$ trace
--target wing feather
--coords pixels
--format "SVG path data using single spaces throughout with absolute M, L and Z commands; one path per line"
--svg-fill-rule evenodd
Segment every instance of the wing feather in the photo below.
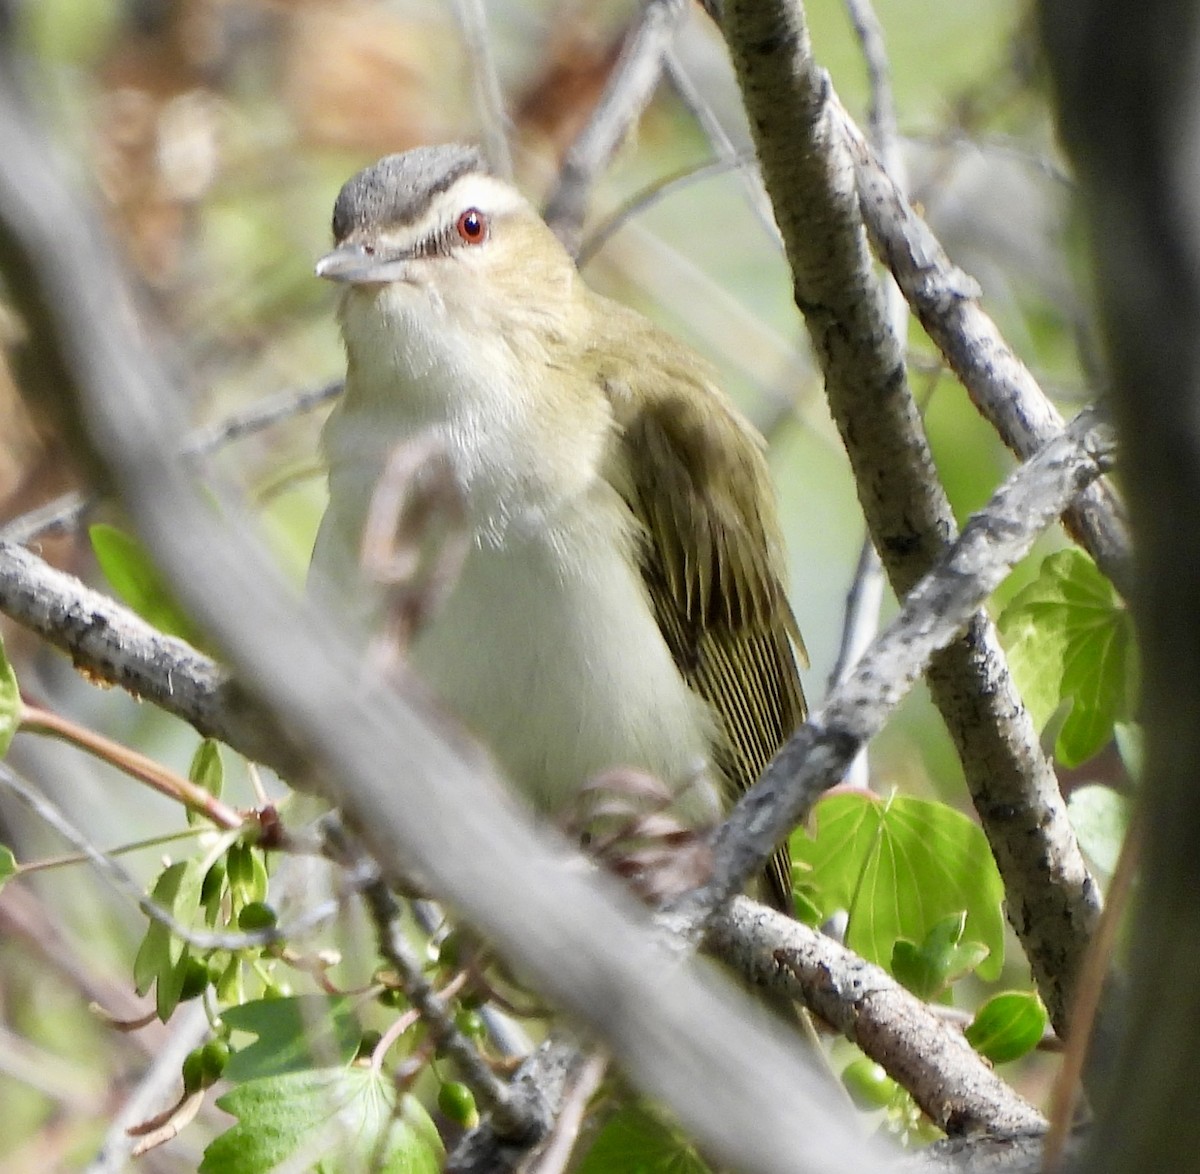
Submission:
M 715 713 L 724 740 L 713 755 L 731 803 L 757 779 L 785 740 L 804 721 L 806 706 L 796 664 L 804 649 L 785 594 L 773 493 L 759 438 L 722 398 L 698 360 L 684 362 L 660 382 L 667 392 L 631 387 L 639 372 L 609 370 L 602 376 L 616 419 L 611 479 L 640 525 L 642 574 L 660 627 L 682 675 Z M 772 899 L 790 912 L 791 873 L 786 844 L 775 854 L 767 873 Z M 648 347 L 656 342 L 654 327 L 643 328 Z M 688 385 L 687 395 L 678 391 L 680 379 Z

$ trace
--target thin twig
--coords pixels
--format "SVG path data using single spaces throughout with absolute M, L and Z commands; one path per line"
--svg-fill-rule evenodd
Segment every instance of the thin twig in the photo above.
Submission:
M 227 445 L 317 407 L 340 394 L 345 384 L 339 380 L 316 388 L 298 390 L 290 389 L 268 397 L 209 426 L 198 429 L 189 436 L 182 449 L 183 455 L 195 457 L 209 455 Z M 96 503 L 96 499 L 78 492 L 69 492 L 0 526 L 0 541 L 26 545 L 48 534 L 76 529 L 85 515 Z
M 846 0 L 853 27 L 860 43 L 867 69 L 870 98 L 869 125 L 872 142 L 882 158 L 886 159 L 899 183 L 904 173 L 898 142 L 895 104 L 891 86 L 891 72 L 882 28 L 870 0 Z M 847 600 L 837 661 L 830 684 L 838 683 L 849 672 L 878 630 L 884 591 L 883 565 L 869 535 L 864 540 Z M 908 334 L 908 309 L 899 287 L 889 277 L 885 287 L 887 316 L 896 337 L 906 342 Z M 856 757 L 847 773 L 846 781 L 854 786 L 870 787 L 870 769 L 865 746 Z
M 491 170 L 505 179 L 511 179 L 513 173 L 511 155 L 508 143 L 508 122 L 491 42 L 488 34 L 486 13 L 483 0 L 453 0 L 453 6 L 461 31 L 478 114 L 483 131 L 484 152 Z
M 187 437 L 182 450 L 184 455 L 193 457 L 210 455 L 232 443 L 255 434 L 320 406 L 340 395 L 344 387 L 343 380 L 336 380 L 316 388 L 290 389 L 265 397 L 209 426 L 197 429 Z
M 1098 1050 L 1115 1050 L 1115 1040 L 1095 1038 L 1094 1031 L 1097 1017 L 1109 984 L 1122 981 L 1113 977 L 1112 963 L 1120 929 L 1126 915 L 1141 861 L 1146 808 L 1139 805 L 1126 832 L 1107 893 L 1104 913 L 1091 945 L 1073 1012 L 1072 1030 L 1051 1096 L 1050 1126 L 1045 1145 L 1043 1170 L 1047 1172 L 1057 1171 L 1064 1155 L 1080 1097 L 1089 1054 Z
M 882 26 L 870 0 L 845 0 L 866 63 L 870 98 L 868 124 L 872 143 L 891 168 L 895 162 L 894 147 L 897 136 L 897 122 L 896 109 L 891 83 L 891 73 Z
M 639 19 L 628 35 L 622 52 L 593 114 L 566 154 L 557 182 L 546 203 L 544 218 L 572 254 L 578 247 L 591 188 L 650 101 L 661 77 L 665 54 L 688 10 L 685 0 L 647 0 Z
M 171 1021 L 169 1039 L 156 1052 L 154 1060 L 125 1098 L 122 1108 L 112 1121 L 96 1156 L 86 1168 L 86 1174 L 116 1174 L 127 1169 L 136 1141 L 128 1132 L 129 1128 L 153 1114 L 168 1096 L 178 1090 L 182 1065 L 187 1055 L 209 1035 L 211 1028 L 203 1007 L 198 1003 L 182 1008 Z
M 765 234 L 777 249 L 782 250 L 782 245 L 769 200 L 754 162 L 753 151 L 739 151 L 717 117 L 714 110 L 692 78 L 676 47 L 672 44 L 668 49 L 664 61 L 667 77 L 678 95 L 707 138 L 719 161 L 737 165 L 737 172 L 752 212 Z
M 673 194 L 705 180 L 753 163 L 753 154 L 744 154 L 732 159 L 717 159 L 689 166 L 663 177 L 631 196 L 596 226 L 582 243 L 576 257 L 577 266 L 582 269 L 630 221 Z
M 609 1064 L 609 1057 L 604 1052 L 593 1052 L 583 1063 L 574 1081 L 570 1086 L 544 1149 L 534 1159 L 528 1174 L 564 1174 L 572 1157 L 591 1099 L 600 1087 Z
M 553 1120 L 560 1114 L 572 1087 L 577 1085 L 588 1055 L 577 1037 L 560 1024 L 521 1065 L 512 1081 L 514 1087 L 522 1087 L 546 1105 Z M 489 1119 L 485 1118 L 480 1125 L 463 1137 L 449 1157 L 446 1166 L 447 1174 L 512 1174 L 526 1170 L 531 1144 L 511 1144 L 500 1136 Z M 544 1135 L 532 1141 L 538 1144 Z
M 21 732 L 38 733 L 58 738 L 82 749 L 106 762 L 225 830 L 238 830 L 248 822 L 241 814 L 201 787 L 146 756 L 53 712 L 22 703 L 19 724 Z
M 868 537 L 863 540 L 851 585 L 847 594 L 840 642 L 836 659 L 828 679 L 828 689 L 832 691 L 845 680 L 877 634 L 885 583 L 882 566 L 871 541 Z
M 362 895 L 373 921 L 381 954 L 395 970 L 405 994 L 422 1019 L 434 1042 L 455 1064 L 463 1080 L 471 1089 L 478 1104 L 489 1114 L 498 1133 L 503 1137 L 522 1138 L 545 1128 L 545 1108 L 532 1099 L 519 1095 L 495 1075 L 476 1047 L 458 1028 L 444 1001 L 425 975 L 423 968 L 411 952 L 400 926 L 402 911 L 385 882 L 377 882 L 365 887 Z
M 59 808 L 5 764 L 0 762 L 0 784 L 23 802 L 36 816 L 53 829 L 85 856 L 116 891 L 136 905 L 148 917 L 166 927 L 171 933 L 199 950 L 221 949 L 235 951 L 254 949 L 282 940 L 295 929 L 286 932 L 277 926 L 259 930 L 230 933 L 193 928 L 182 924 L 166 909 L 146 895 L 141 884 L 119 864 L 97 847 L 65 817 Z M 322 910 L 323 919 L 329 915 L 329 911 Z M 309 928 L 309 919 L 305 919 L 305 928 Z
M 936 237 L 914 210 L 837 99 L 830 94 L 830 109 L 850 149 L 862 214 L 874 249 L 897 281 L 918 319 L 970 396 L 973 403 L 1015 454 L 1025 459 L 1061 431 L 1064 420 L 979 304 L 980 287 L 949 260 Z M 1129 597 L 1133 580 L 1132 557 L 1124 507 L 1111 487 L 1103 483 L 1093 487 L 1066 513 L 1064 524 L 1124 596 Z

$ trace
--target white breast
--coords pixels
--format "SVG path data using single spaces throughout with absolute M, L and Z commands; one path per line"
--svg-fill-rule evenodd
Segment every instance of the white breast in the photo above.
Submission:
M 639 572 L 631 559 L 631 517 L 623 502 L 597 472 L 610 423 L 606 404 L 587 405 L 588 416 L 549 422 L 576 442 L 569 461 L 547 472 L 550 456 L 545 438 L 545 411 L 522 382 L 504 380 L 512 359 L 499 351 L 487 362 L 476 350 L 468 370 L 456 364 L 455 323 L 443 319 L 437 332 L 405 322 L 406 344 L 401 352 L 359 338 L 349 397 L 331 418 L 323 440 L 330 463 L 330 502 L 314 555 L 314 574 L 344 600 L 364 597 L 357 571 L 358 542 L 371 492 L 391 446 L 430 428 L 443 439 L 467 497 L 473 544 L 460 579 L 444 607 L 411 649 L 413 663 L 457 715 L 490 747 L 512 782 L 542 810 L 559 811 L 589 776 L 608 767 L 631 766 L 652 772 L 674 789 L 692 782 L 712 743 L 712 714 L 681 679 L 655 621 Z M 716 796 L 697 792 L 687 805 L 693 819 L 715 813 Z
M 634 766 L 650 771 L 676 789 L 689 782 L 705 763 L 712 729 L 708 710 L 682 681 L 653 617 L 637 571 L 631 568 L 615 502 L 598 519 L 560 518 L 553 530 L 496 547 L 477 546 L 443 612 L 413 647 L 413 663 L 467 724 L 488 743 L 513 781 L 540 809 L 558 811 L 589 776 L 610 767 Z M 714 805 L 712 798 L 691 803 L 692 809 Z

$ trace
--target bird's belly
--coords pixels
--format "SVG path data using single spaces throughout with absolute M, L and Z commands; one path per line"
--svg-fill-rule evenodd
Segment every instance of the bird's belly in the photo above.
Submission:
M 458 716 L 489 746 L 513 784 L 544 812 L 560 811 L 588 777 L 608 768 L 630 766 L 650 771 L 676 790 L 695 782 L 698 770 L 706 766 L 713 728 L 710 710 L 683 682 L 655 621 L 639 577 L 615 542 L 601 535 L 558 535 L 523 539 L 499 549 L 475 548 L 443 609 L 419 637 L 412 651 L 413 665 Z M 702 783 L 689 789 L 681 805 L 689 818 L 699 820 L 716 813 L 714 789 Z

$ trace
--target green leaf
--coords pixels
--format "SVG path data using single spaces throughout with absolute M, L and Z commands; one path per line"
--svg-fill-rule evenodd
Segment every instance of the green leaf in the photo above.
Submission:
M 1032 1050 L 1042 1038 L 1047 1024 L 1047 1014 L 1038 996 L 1031 992 L 1010 991 L 994 996 L 980 1008 L 964 1033 L 968 1041 L 981 1054 L 994 1063 L 1003 1063 L 1016 1059 Z
M 200 643 L 197 629 L 177 602 L 149 555 L 137 539 L 114 526 L 98 523 L 89 527 L 89 536 L 96 559 L 105 577 L 117 596 L 149 623 L 164 633 L 180 637 L 195 645 Z
M 349 1063 L 357 1052 L 362 1030 L 349 998 L 316 994 L 284 998 L 260 999 L 225 1009 L 221 1017 L 231 1029 L 257 1036 L 255 1042 L 236 1050 L 226 1067 L 225 1076 L 235 1082 L 251 1081 L 320 1066 L 325 1067 Z
M 1114 733 L 1120 757 L 1131 777 L 1136 781 L 1142 779 L 1144 766 L 1144 729 L 1138 722 L 1119 722 L 1114 725 Z
M 807 898 L 820 908 L 823 920 L 842 908 L 850 914 L 846 943 L 869 960 L 885 967 L 890 963 L 897 938 L 920 943 L 942 919 L 966 912 L 966 936 L 990 951 L 977 970 L 989 982 L 998 978 L 1004 956 L 1003 888 L 983 832 L 965 815 L 943 804 L 898 795 L 886 801 L 870 793 L 856 791 L 828 795 L 817 804 L 813 836 L 801 830 L 791 837 L 792 858 L 809 869 L 803 883 Z
M 223 791 L 224 781 L 224 767 L 220 753 L 219 745 L 213 738 L 203 738 L 197 748 L 189 768 L 188 779 L 216 798 L 220 798 Z M 189 808 L 186 813 L 189 825 L 200 822 L 203 817 Z
M 0 639 L 0 759 L 6 755 L 12 740 L 20 725 L 21 703 L 19 688 L 15 672 L 6 654 L 3 642 Z
M 607 1120 L 576 1170 L 577 1174 L 709 1174 L 709 1169 L 691 1144 L 677 1131 L 643 1105 L 636 1104 L 623 1107 Z
M 966 911 L 946 917 L 935 924 L 920 945 L 906 939 L 897 940 L 893 948 L 891 969 L 894 976 L 918 997 L 929 1001 L 937 997 L 952 983 L 977 968 L 989 953 L 988 947 L 979 942 L 962 940 L 966 922 Z
M 178 1002 L 187 975 L 189 958 L 186 944 L 159 921 L 152 919 L 134 961 L 135 986 L 139 994 L 145 994 L 153 983 L 156 989 L 156 1012 L 163 1023 L 169 1018 Z M 150 897 L 184 926 L 191 926 L 198 910 L 202 880 L 197 860 L 172 863 L 157 878 Z
M 265 862 L 265 853 L 260 849 L 245 843 L 237 843 L 230 848 L 226 856 L 227 875 L 230 889 L 236 901 L 243 904 L 265 901 L 268 895 L 269 879 Z
M 303 1168 L 330 1174 L 370 1169 L 389 1174 L 438 1174 L 444 1151 L 435 1127 L 420 1103 L 406 1094 L 398 1104 L 394 1083 L 388 1076 L 360 1067 L 300 1071 L 251 1081 L 218 1098 L 217 1106 L 237 1117 L 239 1122 L 207 1146 L 200 1168 L 201 1174 L 264 1174 L 293 1158 L 302 1157 Z
M 1068 815 L 1076 833 L 1081 848 L 1097 871 L 1107 877 L 1112 875 L 1127 833 L 1131 811 L 1130 800 L 1108 787 L 1100 784 L 1086 784 L 1073 789 L 1067 801 Z
M 1059 706 L 1066 703 L 1067 714 L 1055 738 L 1054 750 L 1056 758 L 1069 768 L 1081 764 L 1105 746 L 1112 737 L 1114 722 L 1131 714 L 1136 686 L 1137 657 L 1132 620 L 1112 586 L 1083 552 L 1073 549 L 1056 552 L 1043 561 L 1037 578 L 1014 597 L 1001 615 L 998 623 L 1014 678 L 1039 729 L 1043 729 Z
M 0 890 L 8 880 L 18 872 L 18 866 L 14 854 L 6 845 L 0 844 Z

